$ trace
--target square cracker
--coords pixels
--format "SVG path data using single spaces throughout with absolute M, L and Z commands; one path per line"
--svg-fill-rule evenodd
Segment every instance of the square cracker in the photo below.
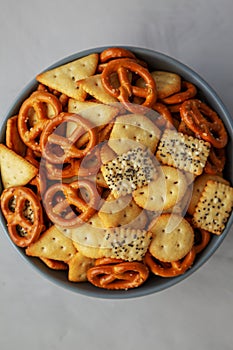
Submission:
M 123 115 L 116 118 L 109 140 L 109 146 L 119 155 L 124 153 L 128 151 L 139 147 L 149 149 L 153 153 L 155 152 L 159 139 L 160 135 L 160 131 L 150 119 L 143 115 L 139 114 L 131 114 L 127 115 Z
M 219 235 L 223 232 L 224 229 L 229 216 L 230 216 L 233 206 L 233 188 L 228 185 L 215 181 L 209 180 L 203 190 L 200 198 L 193 215 L 193 221 L 194 225 L 200 228 L 208 231 L 214 234 Z
M 167 128 L 164 132 L 159 143 L 158 148 L 156 154 L 156 158 L 163 164 L 175 167 L 193 174 L 194 175 L 199 175 L 203 172 L 210 150 L 210 146 L 209 142 L 204 141 L 191 136 L 186 135 L 175 130 L 168 130 Z
M 67 262 L 75 255 L 76 249 L 73 244 L 71 239 L 67 237 L 64 233 L 57 229 L 55 225 L 53 225 L 43 233 L 37 241 L 26 248 L 26 254 L 29 256 L 39 257 L 42 258 L 46 258 L 60 261 Z
M 79 100 L 84 100 L 86 96 L 86 92 L 77 86 L 77 80 L 84 79 L 95 74 L 96 69 L 98 64 L 98 54 L 94 53 L 78 59 L 68 63 L 52 69 L 41 73 L 36 77 L 37 81 L 70 97 Z
M 37 168 L 25 159 L 12 150 L 7 147 L 3 144 L 0 144 L 0 161 L 1 177 L 4 189 L 15 186 L 22 186 L 27 184 L 31 179 L 35 177 L 38 172 Z

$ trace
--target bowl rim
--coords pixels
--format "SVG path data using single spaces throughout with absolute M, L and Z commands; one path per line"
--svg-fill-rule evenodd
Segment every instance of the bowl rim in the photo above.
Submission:
M 74 283 L 64 280 L 63 275 L 59 274 L 61 271 L 55 271 L 48 268 L 37 258 L 28 257 L 23 251 L 23 249 L 16 246 L 9 237 L 2 212 L 0 210 L 0 226 L 11 243 L 24 261 L 34 268 L 37 272 L 49 281 L 62 288 L 73 292 L 79 294 L 89 297 L 105 299 L 129 299 L 142 297 L 160 292 L 185 280 L 207 262 L 220 246 L 227 235 L 233 223 L 233 213 L 232 213 L 222 234 L 218 236 L 211 248 L 199 257 L 192 267 L 182 275 L 170 278 L 163 279 L 163 283 L 158 287 L 155 282 L 150 285 L 145 284 L 137 288 L 124 291 L 107 290 L 95 287 L 86 282 L 88 285 L 87 289 L 78 283 Z M 107 45 L 83 50 L 60 59 L 42 71 L 48 70 L 82 57 L 94 53 L 99 53 L 107 48 L 116 47 L 121 47 L 130 50 L 139 56 L 150 56 L 164 62 L 167 65 L 176 66 L 175 72 L 180 71 L 183 76 L 188 76 L 198 88 L 199 90 L 204 91 L 204 97 L 214 102 L 220 116 L 233 140 L 233 120 L 229 112 L 224 104 L 213 88 L 197 73 L 191 68 L 175 58 L 161 52 L 146 48 L 136 46 L 120 45 Z M 11 116 L 16 113 L 24 99 L 28 97 L 30 93 L 34 90 L 37 83 L 36 78 L 33 78 L 19 92 L 12 102 L 10 107 L 5 114 L 1 121 L 0 141 L 3 142 L 5 133 L 7 119 Z

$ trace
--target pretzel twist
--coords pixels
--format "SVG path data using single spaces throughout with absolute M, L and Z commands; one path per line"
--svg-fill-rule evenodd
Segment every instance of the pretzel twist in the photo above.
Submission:
M 144 260 L 145 263 L 149 268 L 153 274 L 163 277 L 172 277 L 180 275 L 187 271 L 192 265 L 195 259 L 196 253 L 195 248 L 190 249 L 192 250 L 184 257 L 185 258 L 180 260 L 167 263 L 162 262 L 154 258 L 149 251 L 146 254 Z
M 81 225 L 92 217 L 98 208 L 100 197 L 95 185 L 93 182 L 85 180 L 81 180 L 79 181 L 75 181 L 69 184 L 63 184 L 57 183 L 49 187 L 44 196 L 43 200 L 45 209 L 48 216 L 53 223 L 59 226 L 66 227 L 77 227 Z M 88 200 L 86 200 L 82 197 L 81 190 L 83 187 L 88 194 Z
M 60 102 L 57 97 L 50 93 L 43 91 L 36 91 L 31 94 L 31 96 L 24 101 L 19 111 L 18 118 L 18 129 L 20 136 L 24 143 L 34 151 L 41 152 L 40 144 L 38 141 L 43 130 L 49 120 L 47 111 L 46 104 L 53 108 L 54 116 L 59 114 L 62 110 L 62 106 Z M 31 125 L 29 125 L 30 117 L 30 113 L 33 109 L 36 115 L 35 120 Z
M 46 159 L 51 163 L 56 164 L 62 164 L 69 161 L 74 158 L 82 158 L 88 154 L 97 143 L 97 134 L 95 129 L 91 123 L 87 120 L 76 114 L 68 113 L 63 112 L 56 117 L 49 121 L 46 125 L 41 135 L 41 141 L 42 156 Z M 79 148 L 75 143 L 87 132 L 89 136 L 89 140 L 85 146 L 85 148 Z M 63 134 L 63 129 L 68 123 L 73 123 L 75 126 L 75 128 L 69 136 Z
M 143 284 L 147 279 L 149 275 L 149 270 L 146 265 L 140 262 L 122 262 L 122 260 L 113 259 L 113 261 L 109 258 L 108 260 L 104 259 L 102 263 L 100 258 L 96 260 L 98 260 L 95 267 L 90 268 L 87 272 L 87 278 L 89 282 L 98 287 L 111 290 L 126 290 L 131 288 L 135 288 Z
M 8 231 L 10 236 L 12 240 L 17 246 L 22 247 L 26 247 L 37 240 L 44 227 L 43 223 L 43 219 L 42 208 L 38 199 L 32 190 L 28 188 L 19 186 L 5 189 L 2 193 L 1 198 L 1 207 L 3 214 L 6 219 L 8 227 Z
M 146 100 L 140 106 L 144 107 L 151 108 L 156 101 L 157 97 L 156 89 L 156 85 L 154 80 L 148 70 L 141 65 L 137 63 L 132 59 L 124 58 L 110 61 L 104 69 L 101 75 L 102 83 L 104 87 L 108 93 L 116 98 L 125 105 L 126 109 L 127 109 L 134 113 L 134 112 L 139 112 L 139 106 L 131 103 L 133 96 L 141 97 Z M 134 85 L 131 85 L 128 74 L 129 71 L 135 73 L 141 77 L 145 80 L 145 87 L 138 87 Z M 117 72 L 120 84 L 120 88 L 113 88 L 111 84 L 111 73 Z M 141 107 L 140 110 L 143 111 L 143 108 Z
M 204 103 L 199 100 L 195 99 L 191 99 L 184 102 L 183 103 L 180 109 L 180 114 L 181 118 L 190 129 L 198 136 L 206 141 L 211 142 L 212 146 L 217 148 L 221 148 L 225 147 L 228 141 L 228 136 L 225 128 L 223 123 L 215 111 L 214 111 L 208 106 Z

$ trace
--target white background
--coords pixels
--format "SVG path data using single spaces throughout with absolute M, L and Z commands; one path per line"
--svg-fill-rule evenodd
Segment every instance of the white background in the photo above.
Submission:
M 23 261 L 3 234 L 0 235 L 0 350 L 22 349 L 26 350 L 81 349 L 123 350 L 156 349 L 192 350 L 197 349 L 225 350 L 232 349 L 233 337 L 233 229 L 224 241 L 211 259 L 188 279 L 165 291 L 145 297 L 127 300 L 111 300 L 95 299 L 72 293 L 55 286 L 42 277 Z M 31 1 L 0 0 L 0 116 L 3 118 L 14 99 L 23 87 L 39 72 L 56 61 L 73 53 L 93 47 L 107 45 L 128 45 L 145 47 L 171 55 L 191 67 L 208 81 L 220 96 L 230 112 L 233 111 L 233 26 L 232 18 L 233 4 L 231 0 L 122 0 L 117 1 L 103 0 L 94 1 L 82 0 L 47 0 Z

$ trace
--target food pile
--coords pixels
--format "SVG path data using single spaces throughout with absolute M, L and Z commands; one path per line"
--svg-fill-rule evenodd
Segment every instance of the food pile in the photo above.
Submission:
M 93 53 L 37 75 L 37 88 L 22 103 L 17 114 L 9 118 L 6 125 L 6 141 L 0 145 L 0 161 L 3 190 L 1 197 L 1 209 L 7 224 L 9 235 L 14 243 L 25 251 L 26 255 L 38 258 L 51 269 L 65 271 L 70 282 L 88 282 L 99 288 L 122 290 L 139 287 L 149 278 L 178 276 L 186 272 L 193 264 L 197 255 L 205 249 L 213 235 L 222 235 L 233 206 L 233 188 L 224 175 L 228 137 L 224 124 L 215 111 L 202 99 L 196 86 L 174 72 L 151 70 L 147 63 L 127 49 L 115 47 L 107 49 L 99 53 Z

